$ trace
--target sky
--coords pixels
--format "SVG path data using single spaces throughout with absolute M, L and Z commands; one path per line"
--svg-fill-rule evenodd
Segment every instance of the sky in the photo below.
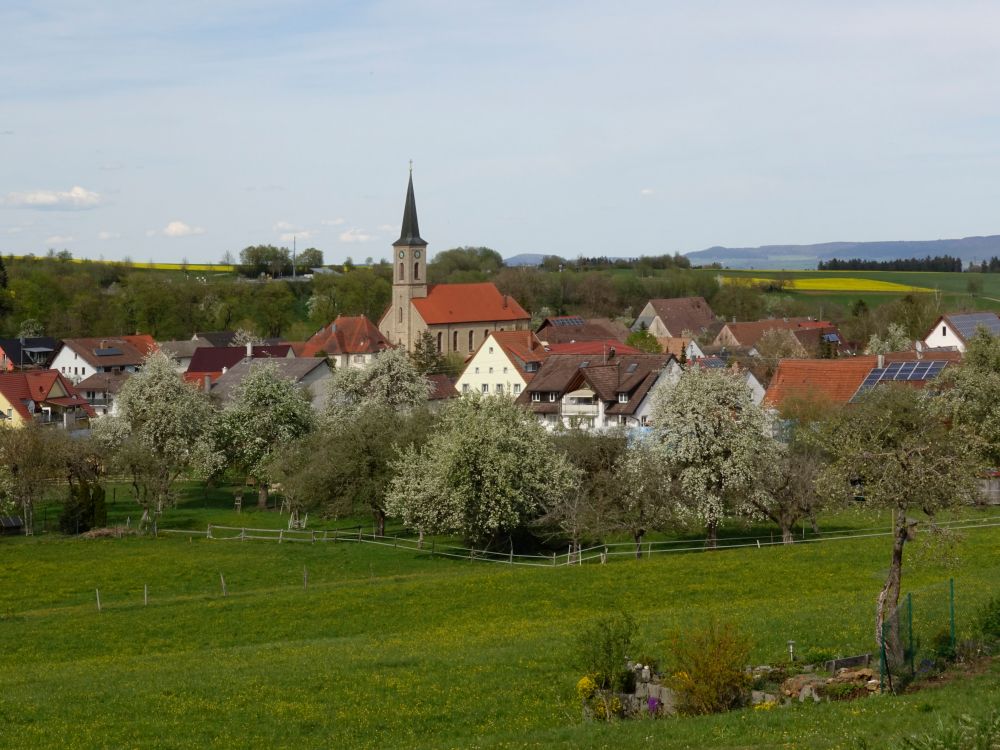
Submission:
M 387 257 L 399 231 L 411 158 L 422 235 L 434 252 L 461 245 L 490 246 L 506 257 L 522 253 L 627 256 L 693 251 L 711 246 L 939 238 L 1000 233 L 1000 4 L 993 2 L 829 1 L 551 2 L 226 0 L 147 2 L 4 0 L 0 5 L 0 253 L 25 254 L 67 249 L 77 257 L 214 263 L 250 244 L 318 246 L 328 262 Z

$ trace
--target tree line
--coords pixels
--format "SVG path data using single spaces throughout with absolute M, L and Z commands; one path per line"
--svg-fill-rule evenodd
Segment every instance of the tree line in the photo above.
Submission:
M 860 270 L 871 271 L 924 271 L 947 272 L 961 272 L 963 268 L 962 259 L 948 255 L 928 256 L 922 258 L 913 258 L 879 261 L 873 260 L 853 259 L 845 260 L 834 258 L 827 261 L 819 261 L 817 268 L 822 271 Z

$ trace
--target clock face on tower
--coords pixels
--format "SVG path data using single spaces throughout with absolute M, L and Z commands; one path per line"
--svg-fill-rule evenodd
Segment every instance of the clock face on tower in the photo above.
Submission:
M 398 254 L 399 258 L 401 259 L 405 258 L 405 251 L 401 250 L 400 250 Z
M 414 253 L 414 257 L 415 259 L 419 259 L 421 257 L 421 253 L 419 250 L 415 250 Z

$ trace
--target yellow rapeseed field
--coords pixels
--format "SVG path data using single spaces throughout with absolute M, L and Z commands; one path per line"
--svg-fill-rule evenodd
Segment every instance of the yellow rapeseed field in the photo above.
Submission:
M 871 279 L 847 277 L 828 277 L 796 278 L 781 280 L 775 278 L 761 277 L 723 277 L 723 283 L 730 284 L 755 286 L 773 284 L 781 281 L 785 289 L 796 291 L 838 292 L 887 292 L 896 293 L 919 292 L 932 292 L 933 290 L 929 288 Z

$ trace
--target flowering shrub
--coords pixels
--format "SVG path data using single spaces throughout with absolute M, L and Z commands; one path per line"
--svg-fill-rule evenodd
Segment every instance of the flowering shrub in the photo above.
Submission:
M 623 691 L 631 686 L 629 682 L 634 676 L 625 666 L 636 631 L 635 620 L 627 613 L 623 612 L 602 618 L 583 631 L 578 638 L 578 665 L 590 675 L 598 688 L 616 691 Z
M 608 697 L 606 694 L 598 694 L 592 699 L 591 706 L 594 716 L 599 719 L 609 721 L 611 718 L 620 717 L 624 714 L 624 707 L 617 695 Z
M 718 624 L 713 622 L 704 629 L 675 634 L 671 639 L 672 651 L 672 674 L 667 683 L 677 692 L 679 712 L 687 714 L 707 714 L 729 710 L 745 704 L 751 677 L 744 671 L 751 649 L 750 642 L 730 624 Z
M 778 707 L 779 703 L 776 701 L 765 701 L 754 705 L 754 711 L 769 711 L 774 709 Z
M 578 700 L 585 701 L 593 696 L 597 688 L 597 685 L 593 678 L 589 675 L 584 675 L 578 682 L 576 688 Z

